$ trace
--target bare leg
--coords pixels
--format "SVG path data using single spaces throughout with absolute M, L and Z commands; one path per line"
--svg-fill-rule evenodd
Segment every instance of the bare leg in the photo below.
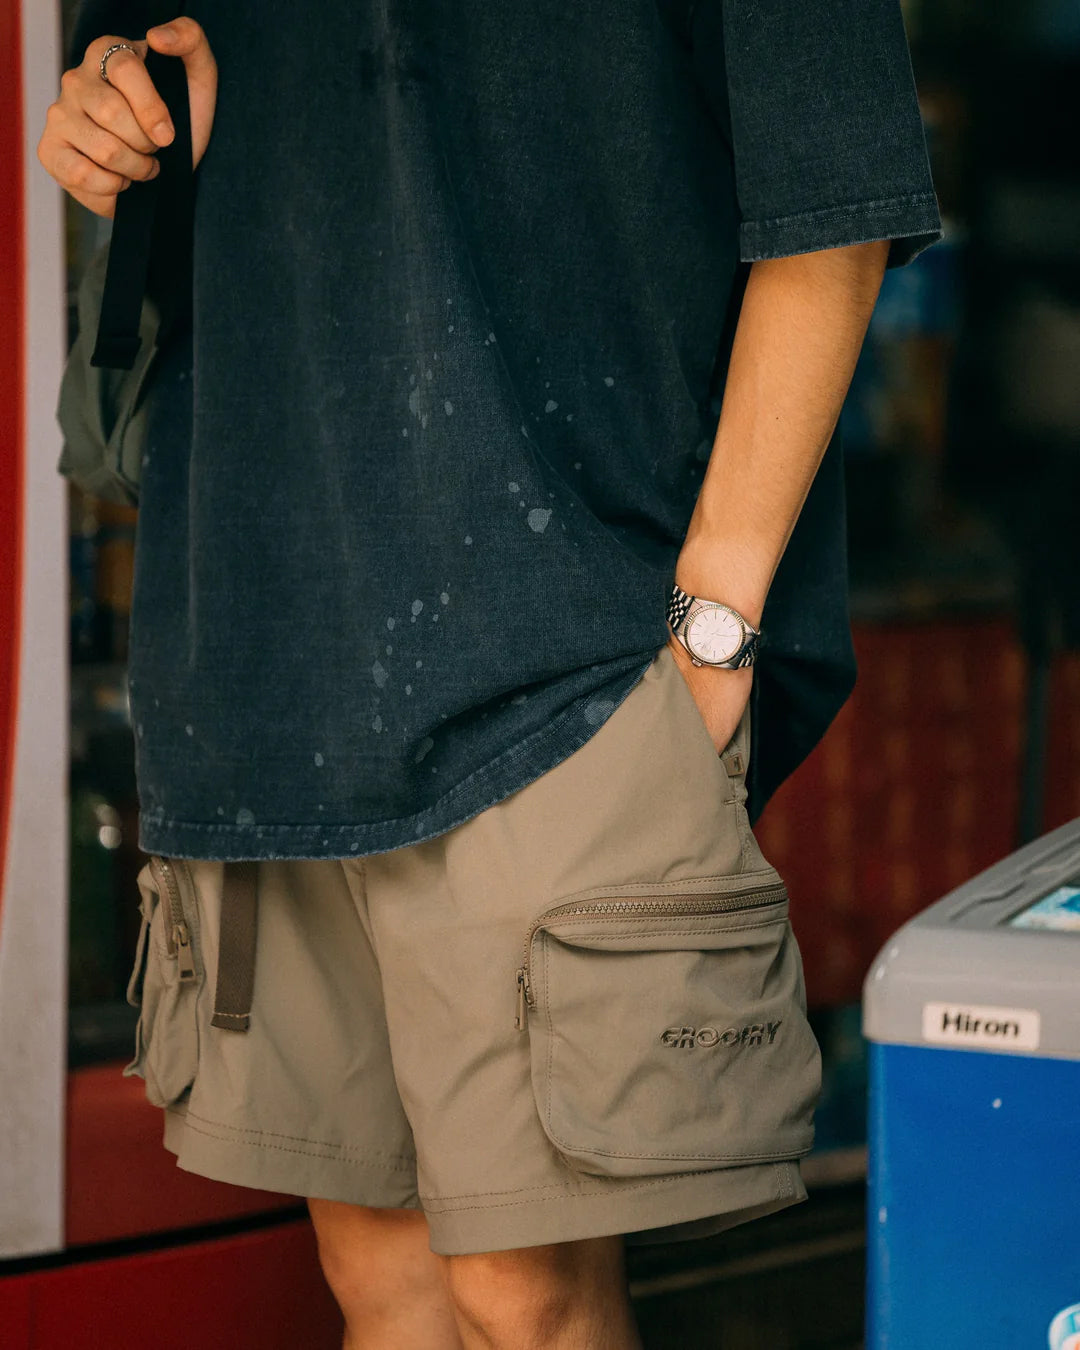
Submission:
M 342 1310 L 346 1324 L 344 1350 L 462 1350 L 454 1310 L 446 1287 L 443 1260 L 430 1252 L 427 1220 L 421 1210 L 367 1208 L 328 1200 L 309 1200 L 308 1204 L 317 1236 L 320 1259 L 326 1279 Z
M 465 1350 L 642 1350 L 631 1307 L 626 1281 L 622 1237 L 607 1237 L 574 1242 L 473 1255 L 444 1257 L 448 1286 Z

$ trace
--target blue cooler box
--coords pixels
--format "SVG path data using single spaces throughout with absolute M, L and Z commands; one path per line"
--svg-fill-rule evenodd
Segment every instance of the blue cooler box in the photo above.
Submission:
M 863 1028 L 870 1045 L 867 1350 L 1080 1350 L 1080 823 L 1079 819 L 1019 851 L 954 891 L 899 930 L 876 959 L 864 985 Z

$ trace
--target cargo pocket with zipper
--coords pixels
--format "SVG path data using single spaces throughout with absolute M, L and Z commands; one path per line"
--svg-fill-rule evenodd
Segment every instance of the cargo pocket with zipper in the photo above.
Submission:
M 529 1034 L 532 1084 L 543 1129 L 570 1167 L 584 1173 L 613 1177 L 646 1177 L 798 1157 L 808 1152 L 813 1140 L 812 1112 L 820 1087 L 820 1054 L 806 1017 L 802 962 L 789 922 L 786 890 L 774 868 L 762 871 L 672 883 L 594 889 L 545 911 L 530 925 L 517 975 L 518 1029 Z
M 194 892 L 190 872 L 183 860 L 170 860 L 154 854 L 139 874 L 141 925 L 134 968 L 127 992 L 128 1003 L 140 1009 L 134 1059 L 124 1068 L 124 1076 L 138 1075 L 145 1080 L 147 1099 L 153 1104 L 164 1107 L 177 1101 L 194 1082 L 198 1059 L 198 1034 L 196 1003 L 203 978 L 197 951 L 194 912 Z

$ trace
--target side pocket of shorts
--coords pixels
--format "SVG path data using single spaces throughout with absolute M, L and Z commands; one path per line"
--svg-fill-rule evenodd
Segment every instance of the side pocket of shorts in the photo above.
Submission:
M 141 871 L 138 878 L 142 919 L 134 967 L 127 991 L 128 1003 L 140 1009 L 134 1057 L 124 1070 L 124 1076 L 139 1075 L 145 1080 L 147 1099 L 153 1104 L 164 1107 L 178 1100 L 194 1082 L 198 1059 L 197 997 L 205 979 L 198 951 L 197 916 L 190 873 L 182 860 L 170 860 L 154 855 Z
M 809 1151 L 813 1140 L 812 1112 L 820 1087 L 820 1053 L 806 1018 L 802 964 L 788 918 L 787 892 L 774 868 L 761 871 L 654 885 L 621 886 L 582 894 L 539 915 L 527 934 L 522 967 L 518 970 L 519 1027 L 529 1031 L 533 1092 L 545 1133 L 573 1169 L 597 1176 L 642 1177 L 798 1157 Z
M 731 810 L 741 849 L 741 872 L 767 865 L 756 848 L 747 812 L 746 772 L 749 764 L 751 728 L 751 706 L 747 704 L 727 745 L 717 752 L 701 711 L 669 645 L 659 649 L 660 678 L 670 683 L 674 696 L 672 735 L 675 741 L 694 754 L 701 748 L 708 762 L 714 764 L 726 784 L 723 801 Z

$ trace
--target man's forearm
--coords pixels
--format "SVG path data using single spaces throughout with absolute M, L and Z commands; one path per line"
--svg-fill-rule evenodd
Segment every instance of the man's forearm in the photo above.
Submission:
M 713 451 L 676 570 L 676 582 L 689 593 L 729 603 L 758 625 L 769 586 L 837 421 L 883 276 L 889 241 L 879 241 L 753 263 L 739 316 Z

